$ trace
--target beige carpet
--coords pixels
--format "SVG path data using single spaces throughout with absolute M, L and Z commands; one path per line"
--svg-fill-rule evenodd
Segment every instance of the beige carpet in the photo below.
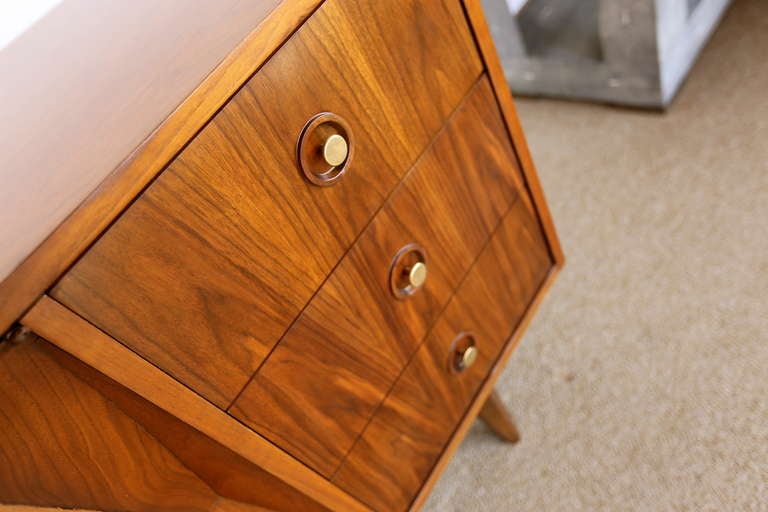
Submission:
M 524 439 L 514 448 L 498 442 L 482 424 L 475 425 L 433 492 L 425 511 L 768 511 L 768 0 L 737 0 L 698 61 L 672 108 L 665 114 L 548 100 L 521 100 L 518 107 L 569 262 L 500 381 L 499 390 L 516 415 Z

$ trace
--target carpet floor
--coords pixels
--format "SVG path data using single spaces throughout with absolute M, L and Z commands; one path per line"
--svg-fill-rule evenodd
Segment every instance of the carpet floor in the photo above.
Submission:
M 466 511 L 768 511 L 768 0 L 736 0 L 700 57 L 670 110 L 661 113 L 549 100 L 519 99 L 518 108 L 568 260 L 565 268 L 499 382 L 498 389 L 517 418 L 523 440 L 513 447 L 498 442 L 481 422 L 473 426 L 424 508 L 427 512 Z

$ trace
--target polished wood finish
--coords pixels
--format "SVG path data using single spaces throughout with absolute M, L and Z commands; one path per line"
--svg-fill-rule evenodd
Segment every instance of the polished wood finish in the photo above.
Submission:
M 273 510 L 261 507 L 223 498 L 219 498 L 213 504 L 208 512 L 277 512 Z M 75 509 L 69 508 L 65 509 L 58 507 L 42 507 L 23 505 L 6 505 L 0 504 L 0 512 L 103 512 L 105 511 L 87 510 L 79 508 Z
M 74 378 L 191 476 L 190 493 L 202 487 L 212 499 L 201 510 L 240 512 L 256 510 L 418 510 L 482 406 L 490 422 L 509 428 L 491 395 L 493 385 L 563 263 L 562 252 L 479 6 L 479 0 L 385 1 L 285 0 L 63 225 L 0 286 L 0 330 L 4 329 L 47 288 L 56 299 L 43 295 L 21 321 L 60 348 L 40 343 L 56 368 Z M 297 141 L 306 122 L 321 111 L 333 111 L 346 119 L 354 148 L 344 175 L 329 187 L 316 187 L 300 171 Z M 423 243 L 428 269 L 426 285 L 400 301 L 390 292 L 388 271 L 396 251 L 411 242 Z M 474 364 L 459 371 L 452 364 L 471 338 L 480 352 Z M 85 256 L 60 278 L 87 248 Z M 34 443 L 45 437 L 30 431 Z
M 211 490 L 138 425 L 76 376 L 60 366 L 49 352 L 49 345 L 34 334 L 18 341 L 9 341 L 0 346 L 0 502 L 4 503 L 142 512 L 202 512 L 208 510 L 216 496 Z
M 91 509 L 92 510 L 87 510 L 79 508 L 75 509 L 68 508 L 65 510 L 59 507 L 43 507 L 23 505 L 4 505 L 0 504 L 0 512 L 101 512 Z
M 399 511 L 407 509 L 442 452 L 445 445 L 497 359 L 505 344 L 551 268 L 552 264 L 537 222 L 533 219 L 522 201 L 516 201 L 425 342 L 401 376 L 333 479 L 338 484 L 378 511 Z M 453 340 L 461 332 L 472 332 L 479 351 L 477 363 L 460 373 L 451 372 Z
M 304 311 L 234 405 L 231 413 L 326 477 L 333 473 L 455 290 L 516 194 L 517 169 L 489 84 L 482 79 L 436 139 Z M 413 241 L 422 244 L 429 256 L 429 274 L 424 288 L 404 300 L 397 300 L 390 292 L 389 273 L 390 261 L 400 248 Z
M 489 373 L 474 399 L 457 426 L 452 436 L 444 448 L 439 458 L 426 478 L 408 510 L 419 511 L 429 496 L 429 494 L 477 417 L 488 396 L 493 392 L 494 386 L 500 376 L 513 352 L 516 348 L 550 288 L 554 283 L 562 268 L 553 265 L 534 298 L 528 307 L 511 337 L 507 342 L 498 360 Z
M 100 2 L 88 5 L 77 1 L 60 1 L 41 4 L 40 18 L 8 45 L 4 29 L 0 60 L 4 78 L 0 95 L 0 205 L 0 238 L 4 244 L 0 256 L 0 281 L 25 259 L 194 89 L 269 13 L 286 0 L 262 0 L 250 3 L 239 0 L 197 0 L 192 10 L 186 0 L 165 0 L 161 3 L 142 0 L 113 4 Z M 20 20 L 10 11 L 3 10 L 3 20 L 16 26 Z
M 224 498 L 220 498 L 209 511 L 212 512 L 276 512 L 274 510 L 256 506 Z M 297 511 L 302 509 L 293 509 Z
M 0 332 L 7 330 L 74 262 L 207 122 L 211 117 L 280 46 L 317 7 L 323 0 L 283 0 L 281 4 L 272 9 L 243 41 L 206 77 L 178 107 L 143 140 L 55 230 L 0 283 Z
M 517 155 L 520 166 L 525 177 L 526 185 L 545 234 L 550 251 L 557 267 L 561 268 L 565 263 L 565 259 L 549 208 L 518 116 L 513 98 L 507 84 L 503 68 L 486 21 L 481 0 L 461 0 L 468 18 L 487 73 L 492 85 Z
M 479 416 L 487 425 L 492 430 L 502 439 L 513 444 L 520 440 L 520 434 L 513 418 L 507 409 L 497 392 L 493 391 L 486 399 L 480 412 Z
M 529 306 L 521 321 L 473 402 L 466 412 L 437 462 L 424 482 L 409 510 L 419 510 L 426 500 L 435 484 L 474 421 L 486 399 L 493 390 L 494 385 L 548 292 L 565 264 L 565 259 L 549 209 L 517 114 L 513 98 L 507 87 L 503 69 L 499 60 L 483 11 L 481 0 L 462 0 L 463 4 L 488 75 L 490 79 L 526 181 L 526 186 L 531 197 L 554 262 L 553 266 L 541 287 Z
M 108 399 L 140 425 L 172 453 L 220 496 L 246 504 L 277 510 L 299 510 L 309 512 L 323 512 L 328 510 L 273 475 L 216 441 L 99 372 L 60 350 L 51 349 L 57 362 L 81 379 Z
M 480 67 L 460 5 L 454 1 L 409 2 L 377 1 L 347 3 L 334 0 L 325 3 L 190 144 L 140 198 L 55 287 L 51 295 L 220 407 L 229 405 L 376 210 L 478 76 Z M 356 141 L 355 154 L 343 179 L 332 187 L 318 188 L 306 182 L 296 164 L 296 141 L 307 120 L 327 109 L 347 119 Z
M 43 296 L 23 318 L 22 323 L 64 351 L 177 418 L 191 427 L 288 484 L 322 505 L 332 509 L 364 512 L 370 510 L 316 473 L 311 471 L 281 450 L 194 393 L 63 306 L 47 296 Z

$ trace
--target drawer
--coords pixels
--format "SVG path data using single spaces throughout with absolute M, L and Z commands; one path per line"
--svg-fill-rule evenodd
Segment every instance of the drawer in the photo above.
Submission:
M 321 474 L 330 476 L 342 460 L 458 286 L 517 194 L 520 179 L 515 158 L 489 84 L 483 77 L 365 231 L 281 341 L 233 406 L 231 413 Z M 423 287 L 411 295 L 399 299 L 393 291 L 392 276 L 405 278 L 393 260 L 412 244 L 419 244 L 412 252 L 405 251 L 405 268 L 425 262 L 428 276 Z M 395 282 L 394 291 L 404 286 Z
M 457 293 L 395 385 L 333 479 L 335 483 L 378 511 L 401 511 L 407 509 L 437 460 L 446 444 L 552 266 L 547 247 L 539 228 L 522 201 L 518 200 L 478 259 Z M 458 363 L 461 356 L 473 342 L 477 355 L 473 365 L 461 371 Z
M 459 1 L 373 0 L 359 2 L 327 0 L 221 110 L 107 232 L 54 287 L 52 296 L 220 407 L 227 408 L 276 343 L 480 75 L 481 65 Z M 326 159 L 336 165 L 323 175 L 319 147 L 326 143 Z M 339 137 L 347 138 L 347 159 Z M 323 111 L 334 114 L 315 120 Z

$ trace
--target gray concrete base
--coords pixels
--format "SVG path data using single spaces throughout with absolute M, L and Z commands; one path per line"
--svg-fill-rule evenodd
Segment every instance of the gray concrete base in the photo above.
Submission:
M 523 2 L 516 0 L 483 0 L 492 34 L 496 41 L 510 86 L 516 94 L 575 98 L 645 107 L 664 108 L 669 104 L 731 0 L 530 0 Z

